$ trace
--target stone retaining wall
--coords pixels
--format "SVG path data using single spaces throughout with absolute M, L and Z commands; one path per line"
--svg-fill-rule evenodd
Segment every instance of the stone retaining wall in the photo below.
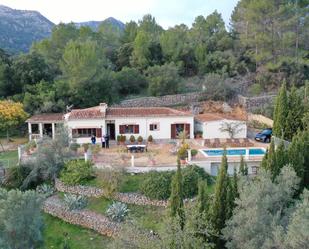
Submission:
M 167 207 L 168 202 L 163 200 L 152 200 L 145 196 L 137 193 L 117 193 L 113 196 L 113 200 L 119 201 L 124 203 L 131 204 L 147 206 Z M 98 188 L 90 186 L 80 186 L 82 185 L 70 186 L 66 185 L 63 183 L 58 179 L 56 179 L 55 183 L 55 187 L 57 191 L 69 193 L 74 194 L 83 195 L 89 197 L 93 197 L 98 198 L 106 195 L 103 189 Z
M 247 110 L 248 111 L 253 111 L 258 108 L 260 108 L 266 105 L 272 104 L 273 103 L 276 96 L 277 95 L 268 95 L 256 97 L 245 97 L 241 95 L 238 95 L 238 103 L 245 107 Z
M 119 107 L 153 107 L 172 106 L 184 104 L 191 104 L 195 102 L 198 102 L 206 98 L 206 94 L 202 92 L 192 92 L 194 93 L 179 94 L 171 95 L 167 95 L 160 97 L 147 97 L 131 99 L 122 101 L 119 105 L 114 105 L 112 106 Z
M 119 232 L 121 227 L 119 223 L 114 222 L 110 220 L 106 217 L 100 214 L 87 210 L 77 210 L 71 211 L 63 204 L 61 202 L 57 196 L 50 197 L 44 202 L 43 207 L 44 212 L 61 219 L 71 224 L 78 225 L 87 228 L 91 229 L 103 235 L 110 237 L 115 237 Z

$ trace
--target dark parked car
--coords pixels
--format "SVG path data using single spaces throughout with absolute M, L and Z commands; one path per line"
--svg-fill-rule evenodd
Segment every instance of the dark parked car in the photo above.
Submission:
M 268 129 L 265 129 L 262 131 L 256 134 L 255 139 L 257 141 L 268 143 L 271 141 L 272 131 L 272 129 L 270 128 L 266 128 Z

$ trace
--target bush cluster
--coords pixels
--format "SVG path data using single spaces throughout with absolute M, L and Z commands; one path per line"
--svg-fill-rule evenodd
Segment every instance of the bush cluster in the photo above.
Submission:
M 171 183 L 174 172 L 156 172 L 154 171 L 146 174 L 144 179 L 141 184 L 140 188 L 140 192 L 151 199 L 165 200 L 169 198 L 171 193 Z M 201 168 L 195 165 L 190 165 L 182 169 L 183 183 L 183 188 L 184 198 L 191 198 L 197 195 L 198 189 L 198 183 L 199 179 L 207 180 L 207 182 L 211 183 L 211 176 L 207 173 Z
M 93 165 L 92 162 L 88 161 L 86 162 L 82 160 L 71 160 L 66 163 L 60 174 L 60 177 L 61 181 L 68 185 L 76 185 L 81 184 L 90 179 L 94 177 L 93 169 Z
M 173 173 L 169 172 L 160 172 L 152 171 L 154 172 L 147 173 L 145 177 L 145 178 L 141 184 L 140 188 L 140 192 L 144 194 L 146 196 L 152 199 L 158 199 L 160 200 L 169 198 L 171 191 L 171 190 L 170 186 Z

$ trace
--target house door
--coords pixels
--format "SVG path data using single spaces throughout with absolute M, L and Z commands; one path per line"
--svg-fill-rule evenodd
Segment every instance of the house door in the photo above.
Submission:
M 113 123 L 108 123 L 107 126 L 107 134 L 109 135 L 110 139 L 111 140 L 115 140 L 115 124 Z

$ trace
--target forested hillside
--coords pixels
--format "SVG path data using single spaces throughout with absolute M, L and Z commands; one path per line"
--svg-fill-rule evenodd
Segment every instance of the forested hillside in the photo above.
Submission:
M 129 96 L 148 95 L 156 96 L 203 89 L 211 93 L 215 99 L 229 99 L 238 88 L 240 83 L 245 83 L 247 92 L 254 95 L 276 90 L 285 81 L 289 89 L 293 85 L 301 88 L 309 78 L 309 5 L 307 0 L 300 1 L 284 0 L 241 0 L 235 8 L 231 18 L 231 29 L 227 30 L 221 15 L 216 11 L 208 16 L 198 16 L 190 28 L 183 24 L 164 30 L 151 15 L 146 15 L 137 22 L 132 21 L 126 24 L 123 30 L 107 22 L 102 23 L 95 32 L 89 27 L 77 27 L 72 24 L 60 24 L 54 28 L 50 38 L 34 43 L 29 53 L 13 57 L 2 51 L 0 55 L 0 96 L 23 102 L 28 113 L 64 111 L 66 106 L 72 104 L 76 107 L 88 107 L 104 101 L 112 103 Z

